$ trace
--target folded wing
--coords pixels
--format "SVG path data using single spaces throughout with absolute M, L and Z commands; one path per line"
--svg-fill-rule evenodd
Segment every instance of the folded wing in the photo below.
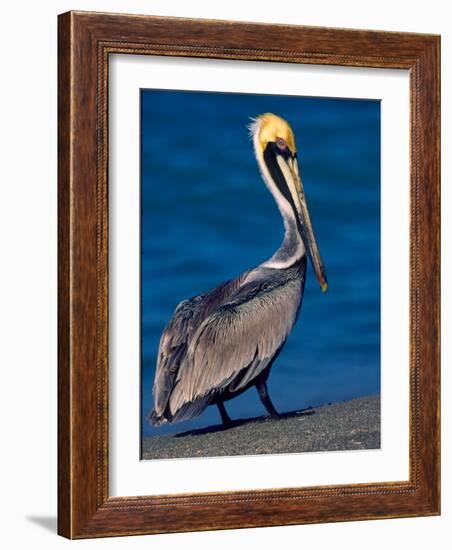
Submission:
M 239 288 L 243 279 L 247 275 L 247 271 L 241 276 L 225 283 L 216 288 L 212 291 L 181 302 L 177 307 L 172 317 L 161 336 L 157 361 L 157 365 L 153 388 L 154 402 L 154 408 L 149 419 L 156 425 L 166 421 L 165 414 L 171 393 L 176 383 L 176 377 L 185 361 L 188 347 L 194 333 L 201 323 L 221 304 L 228 300 Z
M 233 299 L 219 306 L 195 329 L 188 340 L 184 359 L 175 378 L 169 401 L 169 408 L 174 419 L 179 420 L 197 415 L 221 393 L 239 391 L 262 372 L 283 345 L 295 322 L 302 290 L 302 282 L 298 278 L 281 284 L 271 283 L 245 285 Z

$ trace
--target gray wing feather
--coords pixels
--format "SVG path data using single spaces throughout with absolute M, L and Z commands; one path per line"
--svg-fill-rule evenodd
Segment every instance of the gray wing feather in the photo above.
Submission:
M 212 291 L 181 302 L 177 307 L 171 319 L 163 332 L 160 340 L 156 371 L 153 388 L 155 416 L 159 417 L 163 415 L 176 382 L 176 377 L 181 366 L 185 361 L 189 343 L 194 333 L 201 323 L 222 303 L 235 293 L 248 272 L 245 272 L 240 276 L 219 286 Z
M 163 332 L 160 340 L 156 371 L 153 388 L 154 400 L 154 410 L 158 416 L 162 415 L 166 407 L 178 370 L 187 350 L 187 343 L 194 329 L 196 310 L 197 306 L 196 301 L 202 300 L 202 296 L 195 299 L 182 301 L 177 307 L 172 318 Z
M 302 288 L 300 280 L 295 279 L 282 286 L 277 286 L 269 291 L 262 292 L 262 288 L 241 289 L 239 295 L 233 300 L 220 306 L 197 327 L 190 340 L 183 364 L 178 371 L 175 386 L 170 397 L 170 410 L 174 414 L 189 402 L 195 402 L 224 389 L 231 383 L 236 391 L 243 387 L 262 372 L 285 341 L 296 319 Z

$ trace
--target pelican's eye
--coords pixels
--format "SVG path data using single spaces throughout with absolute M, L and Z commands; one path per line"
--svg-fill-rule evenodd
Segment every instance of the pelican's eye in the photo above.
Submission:
M 277 137 L 276 139 L 276 143 L 277 147 L 281 150 L 285 150 L 287 149 L 287 145 L 286 141 L 282 138 L 281 137 Z

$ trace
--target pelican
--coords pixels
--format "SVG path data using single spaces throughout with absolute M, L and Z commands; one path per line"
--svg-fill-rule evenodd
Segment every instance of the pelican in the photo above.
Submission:
M 179 303 L 160 340 L 153 391 L 154 409 L 148 414 L 151 424 L 173 423 L 199 416 L 209 405 L 217 405 L 223 424 L 227 425 L 232 422 L 225 408 L 224 402 L 233 398 L 254 386 L 270 417 L 279 417 L 269 395 L 267 381 L 271 367 L 284 345 L 297 319 L 303 296 L 308 256 L 323 292 L 327 290 L 327 279 L 313 230 L 298 165 L 294 133 L 286 120 L 272 113 L 264 113 L 253 120 L 250 129 L 255 155 L 262 178 L 275 200 L 282 216 L 285 230 L 283 242 L 270 259 L 209 291 Z

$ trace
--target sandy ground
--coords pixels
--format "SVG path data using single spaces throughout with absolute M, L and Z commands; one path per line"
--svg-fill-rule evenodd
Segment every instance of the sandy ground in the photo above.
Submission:
M 380 396 L 376 395 L 324 406 L 316 408 L 282 414 L 279 419 L 270 419 L 262 417 L 238 420 L 226 428 L 220 425 L 168 435 L 145 438 L 142 451 L 142 459 L 156 459 L 245 455 L 365 449 L 380 449 Z

